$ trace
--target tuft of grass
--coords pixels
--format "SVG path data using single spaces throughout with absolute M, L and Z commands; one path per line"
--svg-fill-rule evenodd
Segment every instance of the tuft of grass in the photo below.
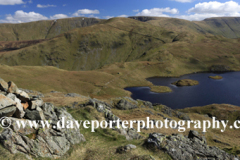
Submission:
M 209 76 L 209 78 L 217 80 L 223 79 L 223 77 L 221 76 L 216 76 L 218 75 L 214 76 Z
M 166 86 L 152 86 L 150 87 L 152 92 L 162 93 L 171 92 L 172 92 L 172 89 Z

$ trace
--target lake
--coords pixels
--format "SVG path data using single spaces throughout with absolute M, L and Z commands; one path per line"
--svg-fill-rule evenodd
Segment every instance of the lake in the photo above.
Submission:
M 227 72 L 223 73 L 200 73 L 185 75 L 181 77 L 177 78 L 168 78 L 158 77 L 148 78 L 147 80 L 151 82 L 155 85 L 166 86 L 170 87 L 174 91 L 170 93 L 159 93 L 151 92 L 149 87 L 129 87 L 124 89 L 132 92 L 132 99 L 139 99 L 152 102 L 153 103 L 160 103 L 165 105 L 174 109 L 180 109 L 188 107 L 209 105 L 214 103 L 221 104 L 225 103 L 226 104 L 230 104 L 240 106 L 240 72 Z M 199 81 L 199 85 L 195 86 L 188 86 L 178 87 L 170 83 L 174 82 L 181 79 L 191 79 Z M 207 77 L 212 76 L 216 76 L 214 75 L 219 75 L 224 78 L 220 80 L 214 80 Z

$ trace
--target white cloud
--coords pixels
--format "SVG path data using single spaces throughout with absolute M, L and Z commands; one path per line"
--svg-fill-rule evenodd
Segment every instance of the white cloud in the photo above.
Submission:
M 139 9 L 135 9 L 137 10 L 133 10 L 133 12 L 139 12 Z
M 92 18 L 96 18 L 98 19 L 100 18 L 94 15 L 89 15 L 88 17 Z
M 40 8 L 45 8 L 52 7 L 56 7 L 56 5 L 48 5 L 50 4 L 45 5 L 37 4 L 37 7 Z
M 188 15 L 184 15 L 178 16 L 176 17 L 179 18 L 190 20 L 197 20 L 195 21 L 206 19 L 204 18 L 217 17 L 236 17 L 240 16 L 240 6 L 237 2 L 233 1 L 228 1 L 224 3 L 223 3 L 216 1 L 212 1 L 208 2 L 205 2 L 196 4 L 195 6 L 191 8 L 187 11 Z
M 86 9 L 83 9 L 79 10 L 72 15 L 75 16 L 79 16 L 87 14 L 100 14 L 99 10 L 92 10 Z
M 205 2 L 196 4 L 195 7 L 192 8 L 188 10 L 188 13 L 218 13 L 216 14 L 221 13 L 219 14 L 226 13 L 231 13 L 229 14 L 236 12 L 240 12 L 240 6 L 237 2 L 231 1 L 230 1 L 223 3 L 215 1 L 211 1 L 209 2 Z
M 103 16 L 104 19 L 109 19 L 115 17 L 113 16 Z
M 6 15 L 6 18 L 4 20 L 0 20 L 1 23 L 18 23 L 27 22 L 34 21 L 43 20 L 47 20 L 48 18 L 38 13 L 32 12 L 30 12 L 28 13 L 21 10 L 17 10 L 19 11 L 16 11 L 14 15 L 8 14 L 10 15 Z
M 25 3 L 21 0 L 0 0 L 0 5 L 11 5 L 22 4 Z
M 195 1 L 193 0 L 175 0 L 173 1 L 184 3 L 189 3 Z
M 50 19 L 59 19 L 68 18 L 68 16 L 64 14 L 56 14 L 52 16 L 50 16 Z
M 166 8 L 158 8 L 146 9 L 142 10 L 142 12 L 137 13 L 136 16 L 150 16 L 165 17 L 169 17 L 169 15 L 164 14 L 166 13 L 173 14 L 177 14 L 179 13 L 178 9 L 175 8 L 171 9 L 168 7 Z
M 35 21 L 43 20 L 47 20 L 60 19 L 67 18 L 73 16 L 70 14 L 69 16 L 65 14 L 57 14 L 47 17 L 39 13 L 33 12 L 25 12 L 22 10 L 17 10 L 13 15 L 9 14 L 5 16 L 5 19 L 0 19 L 0 23 L 21 23 Z M 92 15 L 88 15 L 88 17 L 98 18 L 100 17 L 96 17 L 93 13 Z M 85 15 L 80 15 L 83 16 Z
M 120 15 L 117 17 L 128 17 L 128 15 Z

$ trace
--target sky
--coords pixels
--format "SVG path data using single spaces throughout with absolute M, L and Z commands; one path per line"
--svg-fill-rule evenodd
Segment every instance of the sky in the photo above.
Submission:
M 219 0 L 215 1 L 197 0 L 120 0 L 52 0 L 0 0 L 0 23 L 19 23 L 42 20 L 48 20 L 65 18 L 74 17 L 94 17 L 102 19 L 108 19 L 114 17 L 142 16 L 147 16 L 168 17 L 179 18 L 188 20 L 193 21 L 198 21 L 202 20 L 206 18 L 215 17 L 240 17 L 240 0 Z

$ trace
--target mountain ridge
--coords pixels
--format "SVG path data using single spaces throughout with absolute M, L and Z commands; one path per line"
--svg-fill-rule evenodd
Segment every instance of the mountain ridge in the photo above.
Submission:
M 87 27 L 105 20 L 96 19 L 96 18 L 77 17 L 75 18 L 69 18 L 54 20 L 45 20 L 32 22 L 15 24 L 5 23 L 0 24 L 0 33 L 1 33 L 0 37 L 0 41 L 19 41 L 30 40 L 47 39 L 52 38 L 66 32 L 76 28 Z
M 204 19 L 203 21 L 190 21 L 182 19 L 167 17 L 156 17 L 138 16 L 134 16 L 132 17 L 128 17 L 130 18 L 145 22 L 154 25 L 167 28 L 169 27 L 176 30 L 181 31 L 181 30 L 188 31 L 193 31 L 204 34 L 211 34 L 221 36 L 223 36 L 227 38 L 239 38 L 240 36 L 240 28 L 239 30 L 240 22 L 240 17 L 217 17 Z

